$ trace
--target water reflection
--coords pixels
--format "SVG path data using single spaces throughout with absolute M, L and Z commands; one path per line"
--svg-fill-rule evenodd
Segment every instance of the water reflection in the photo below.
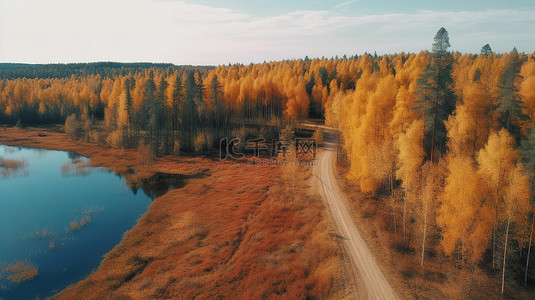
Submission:
M 188 179 L 197 178 L 203 178 L 207 176 L 206 172 L 201 172 L 193 175 L 175 174 L 156 172 L 139 174 L 130 168 L 125 174 L 117 174 L 121 177 L 124 177 L 126 183 L 134 194 L 137 194 L 138 190 L 141 188 L 144 193 L 153 200 L 163 195 L 171 190 L 185 186 Z
M 49 150 L 47 150 L 34 148 L 33 150 L 32 148 L 33 153 L 37 156 L 35 157 L 41 158 L 45 156 L 47 151 Z
M 4 153 L 7 154 L 11 154 L 21 150 L 21 147 L 4 146 L 3 145 Z
M 28 172 L 27 168 L 28 164 L 27 160 L 23 158 L 17 159 L 10 159 L 0 156 L 0 178 L 4 177 L 4 178 L 12 176 L 18 176 L 22 175 L 24 176 L 28 176 Z
M 68 162 L 64 163 L 61 167 L 61 172 L 63 176 L 86 176 L 90 174 L 91 172 L 91 167 L 88 159 L 78 158 L 74 159 L 72 159 Z
M 154 199 L 163 195 L 169 191 L 173 189 L 180 188 L 185 185 L 185 181 L 183 175 L 177 174 L 169 174 L 157 172 L 152 177 L 146 178 L 141 179 L 140 184 L 144 193 L 152 199 Z M 130 185 L 132 192 L 137 193 L 137 185 Z
M 153 200 L 174 189 L 180 188 L 185 186 L 188 179 L 199 178 L 203 178 L 208 175 L 203 171 L 192 175 L 177 174 L 160 172 L 154 172 L 146 170 L 137 173 L 133 168 L 128 168 L 126 172 L 113 172 L 120 178 L 124 178 L 125 183 L 135 196 L 140 188 L 144 193 L 146 195 Z M 62 165 L 61 169 L 63 176 L 84 176 L 89 175 L 92 169 L 90 159 L 75 152 L 70 151 L 66 153 L 71 160 Z
M 68 154 L 69 159 L 73 160 L 78 159 L 86 158 L 86 157 L 79 154 L 75 152 L 71 151 L 67 151 L 67 156 Z

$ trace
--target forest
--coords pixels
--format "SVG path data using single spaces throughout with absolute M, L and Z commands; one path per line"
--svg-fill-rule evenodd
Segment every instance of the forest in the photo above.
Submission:
M 289 124 L 295 126 L 307 118 L 324 119 L 326 124 L 340 129 L 340 140 L 351 165 L 347 177 L 365 193 L 391 195 L 398 191 L 404 195 L 384 204 L 401 216 L 400 234 L 408 247 L 419 249 L 421 265 L 425 264 L 429 236 L 440 235 L 440 251 L 468 268 L 482 267 L 499 270 L 503 289 L 508 277 L 522 277 L 526 284 L 533 267 L 529 259 L 533 242 L 535 166 L 535 54 L 518 53 L 515 48 L 508 53 L 494 53 L 487 43 L 478 55 L 450 52 L 449 33 L 442 27 L 435 36 L 431 51 L 378 56 L 368 54 L 346 57 L 302 59 L 246 65 L 238 64 L 214 67 L 186 67 L 144 64 L 123 65 L 110 63 L 65 65 L 2 65 L 0 72 L 0 124 L 18 125 L 60 123 L 65 125 L 65 132 L 76 138 L 113 147 L 135 148 L 141 143 L 149 144 L 157 155 L 178 154 L 187 152 L 206 153 L 219 145 L 220 137 L 277 137 L 281 128 Z M 512 256 L 523 258 L 514 264 L 509 261 Z

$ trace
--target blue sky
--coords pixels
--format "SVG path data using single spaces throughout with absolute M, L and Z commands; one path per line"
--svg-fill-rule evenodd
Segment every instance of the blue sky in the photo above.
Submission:
M 535 5 L 534 1 L 530 0 L 512 0 L 508 1 L 488 0 L 450 0 L 446 1 L 424 0 L 411 0 L 407 1 L 393 0 L 330 0 L 326 1 L 310 0 L 272 0 L 268 1 L 248 0 L 193 0 L 192 3 L 197 3 L 215 7 L 224 7 L 258 16 L 276 15 L 290 12 L 298 10 L 332 10 L 357 15 L 374 14 L 397 13 L 407 13 L 422 10 L 457 11 L 477 11 L 489 9 L 510 9 L 514 8 L 521 9 L 529 8 L 533 9 Z
M 0 0 L 0 62 L 54 63 L 58 62 L 133 61 L 168 62 L 177 64 L 212 65 L 234 63 L 246 63 L 308 57 L 326 57 L 359 54 L 366 52 L 388 53 L 415 52 L 430 48 L 436 31 L 443 26 L 449 31 L 452 50 L 468 53 L 477 53 L 486 42 L 497 52 L 510 51 L 515 45 L 519 51 L 535 52 L 535 1 L 455 0 L 446 1 L 340 0 L 321 1 L 287 0 L 256 1 L 242 0 Z

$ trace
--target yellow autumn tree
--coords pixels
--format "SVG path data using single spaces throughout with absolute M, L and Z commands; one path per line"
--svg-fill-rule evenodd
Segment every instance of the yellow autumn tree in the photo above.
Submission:
M 492 132 L 485 147 L 479 151 L 477 159 L 479 166 L 478 174 L 479 173 L 490 192 L 490 197 L 492 208 L 494 212 L 494 216 L 492 220 L 493 224 L 493 268 L 496 264 L 496 259 L 497 227 L 504 219 L 505 215 L 499 212 L 504 212 L 504 193 L 506 186 L 507 179 L 510 172 L 514 169 L 516 164 L 519 159 L 519 155 L 514 148 L 514 138 L 504 128 L 498 132 Z
M 522 79 L 519 85 L 519 93 L 523 102 L 526 107 L 526 113 L 532 121 L 535 117 L 535 59 L 530 59 L 522 65 L 520 73 Z
M 423 120 L 415 120 L 404 133 L 400 134 L 395 144 L 398 150 L 398 156 L 396 162 L 397 167 L 396 174 L 397 179 L 402 180 L 402 184 L 401 184 L 405 194 L 403 204 L 403 227 L 404 239 L 406 242 L 406 230 L 407 206 L 417 201 L 418 193 L 420 185 L 421 168 L 425 154 L 422 147 L 423 141 L 424 124 Z
M 485 201 L 487 190 L 479 174 L 472 158 L 466 155 L 447 155 L 447 172 L 444 190 L 440 197 L 440 206 L 438 210 L 437 223 L 442 230 L 442 237 L 441 244 L 446 254 L 451 255 L 459 248 L 462 260 L 467 260 L 470 264 L 475 264 L 481 259 L 483 252 L 487 249 L 492 231 L 493 210 L 491 206 Z
M 526 228 L 528 221 L 528 215 L 531 210 L 530 200 L 531 190 L 530 191 L 529 176 L 524 171 L 522 164 L 518 163 L 507 175 L 504 191 L 504 212 L 503 217 L 505 220 L 506 225 L 502 270 L 502 281 L 501 292 L 504 292 L 506 266 L 511 223 L 515 223 L 518 228 Z
M 358 86 L 354 94 L 360 94 L 361 90 L 367 94 L 364 104 L 352 105 L 348 113 L 347 121 L 351 122 L 343 132 L 349 159 L 351 163 L 349 178 L 355 181 L 363 192 L 374 192 L 387 180 L 393 180 L 395 153 L 394 140 L 388 124 L 392 117 L 396 96 L 397 86 L 393 75 L 385 72 L 386 76 L 380 77 L 376 75 L 368 77 L 369 82 Z M 354 99 L 352 104 L 360 100 Z

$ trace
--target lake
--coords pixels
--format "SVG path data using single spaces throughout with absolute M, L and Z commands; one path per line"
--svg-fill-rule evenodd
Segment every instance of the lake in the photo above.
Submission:
M 37 297 L 44 298 L 60 291 L 69 285 L 83 279 L 99 266 L 103 256 L 119 242 L 125 232 L 134 226 L 137 220 L 148 208 L 153 198 L 169 190 L 172 185 L 157 186 L 158 190 L 147 190 L 141 193 L 127 185 L 122 178 L 102 168 L 90 167 L 87 158 L 68 152 L 5 146 L 0 144 L 0 299 L 33 299 Z

